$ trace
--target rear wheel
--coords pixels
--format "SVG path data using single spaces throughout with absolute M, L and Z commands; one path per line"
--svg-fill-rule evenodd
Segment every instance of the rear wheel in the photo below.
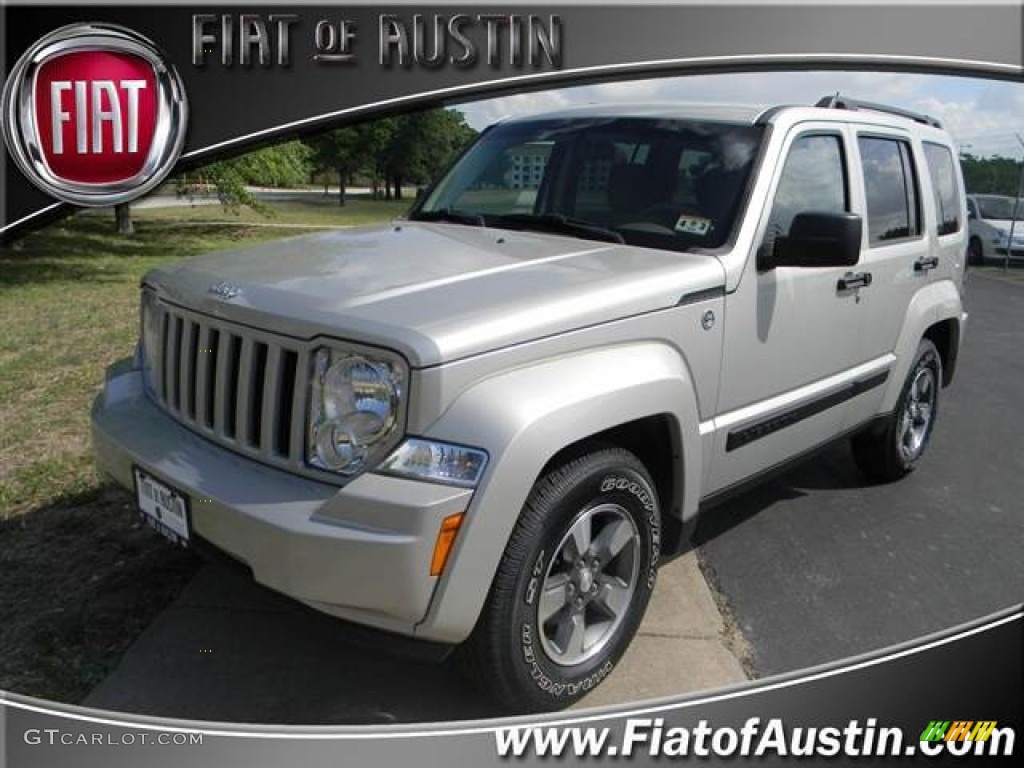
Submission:
M 559 709 L 575 702 L 605 679 L 628 646 L 644 614 L 654 584 L 660 544 L 660 511 L 652 480 L 642 463 L 626 450 L 610 447 L 595 449 L 545 474 L 534 486 L 510 538 L 476 629 L 459 653 L 476 683 L 515 712 Z
M 899 479 L 911 471 L 925 451 L 936 420 L 942 373 L 941 358 L 934 344 L 929 339 L 922 339 L 895 409 L 881 425 L 852 438 L 853 455 L 858 467 L 871 479 L 884 482 Z
M 981 266 L 984 262 L 984 257 L 981 242 L 976 238 L 972 238 L 968 244 L 967 257 L 967 264 L 974 266 Z

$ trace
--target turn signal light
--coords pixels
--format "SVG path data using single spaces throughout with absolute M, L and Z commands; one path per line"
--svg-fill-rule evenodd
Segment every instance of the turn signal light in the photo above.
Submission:
M 443 571 L 465 514 L 460 512 L 443 519 L 434 548 L 430 572 L 430 576 L 439 576 Z

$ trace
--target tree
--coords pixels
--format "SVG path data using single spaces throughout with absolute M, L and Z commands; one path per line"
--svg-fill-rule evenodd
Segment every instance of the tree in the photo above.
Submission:
M 284 188 L 297 186 L 305 182 L 309 175 L 311 160 L 309 147 L 301 141 L 292 141 L 264 148 L 240 156 L 226 162 L 231 165 L 239 177 L 248 185 Z
M 465 121 L 461 113 L 444 109 L 434 109 L 338 128 L 310 138 L 256 150 L 237 157 L 212 163 L 189 174 L 189 181 L 213 188 L 223 204 L 233 207 L 238 205 L 261 206 L 247 188 L 251 186 L 287 187 L 305 183 L 315 171 L 333 171 L 339 178 L 339 205 L 345 205 L 347 187 L 357 174 L 366 174 L 375 198 L 400 199 L 402 186 L 408 182 L 425 184 L 435 177 L 476 133 Z
M 380 119 L 360 124 L 356 129 L 362 140 L 361 148 L 367 161 L 364 170 L 369 173 L 373 199 L 383 197 L 390 199 L 388 168 L 393 153 L 405 151 L 403 147 L 397 143 L 401 119 L 392 117 Z
M 402 186 L 408 182 L 420 184 L 428 183 L 450 164 L 452 159 L 477 133 L 466 124 L 461 113 L 443 109 L 433 109 L 404 115 L 367 124 L 368 138 L 366 149 L 373 157 L 373 184 L 375 191 L 383 179 L 383 196 L 388 199 L 402 199 Z
M 115 229 L 118 235 L 134 235 L 134 226 L 131 215 L 130 203 L 122 203 L 114 206 L 115 220 Z
M 1019 187 L 1021 175 L 1021 166 L 1018 160 L 1001 156 L 979 157 L 969 154 L 962 154 L 961 161 L 967 191 L 971 193 L 1004 195 L 1009 196 L 1020 194 Z
M 306 141 L 307 145 L 310 149 L 313 166 L 320 170 L 332 170 L 337 173 L 339 180 L 339 190 L 338 201 L 341 206 L 345 205 L 346 187 L 351 177 L 363 164 L 362 150 L 365 143 L 365 136 L 356 127 L 344 127 L 322 134 Z
M 308 177 L 311 163 L 311 150 L 301 141 L 293 141 L 260 149 L 232 158 L 211 163 L 191 173 L 190 178 L 201 186 L 212 186 L 221 202 L 230 207 L 241 205 L 260 207 L 259 203 L 248 190 L 247 186 L 289 187 L 304 183 Z M 188 186 L 185 178 L 178 180 Z

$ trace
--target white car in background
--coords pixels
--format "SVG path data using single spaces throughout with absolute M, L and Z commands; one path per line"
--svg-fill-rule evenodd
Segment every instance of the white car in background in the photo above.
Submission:
M 1013 241 L 1010 256 L 1010 260 L 1024 260 L 1024 200 L 1015 201 L 1013 197 L 987 194 L 979 194 L 967 196 L 969 228 L 968 259 L 969 264 L 982 264 L 992 261 L 1002 263 L 1006 258 L 1011 229 Z

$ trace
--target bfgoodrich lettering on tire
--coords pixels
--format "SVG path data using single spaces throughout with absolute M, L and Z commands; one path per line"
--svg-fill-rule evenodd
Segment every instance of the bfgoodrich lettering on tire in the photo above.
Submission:
M 471 668 L 474 681 L 515 711 L 552 710 L 570 705 L 604 680 L 621 657 L 642 619 L 654 585 L 660 547 L 660 511 L 654 485 L 645 467 L 634 455 L 617 447 L 598 447 L 548 472 L 535 483 L 508 543 L 485 606 L 472 637 L 462 649 L 463 661 Z
M 853 455 L 858 466 L 870 479 L 883 482 L 896 480 L 909 473 L 925 451 L 933 429 L 938 411 L 939 391 L 942 380 L 942 367 L 941 358 L 934 344 L 929 339 L 923 339 L 920 343 L 908 376 L 894 410 L 881 425 L 852 438 Z

